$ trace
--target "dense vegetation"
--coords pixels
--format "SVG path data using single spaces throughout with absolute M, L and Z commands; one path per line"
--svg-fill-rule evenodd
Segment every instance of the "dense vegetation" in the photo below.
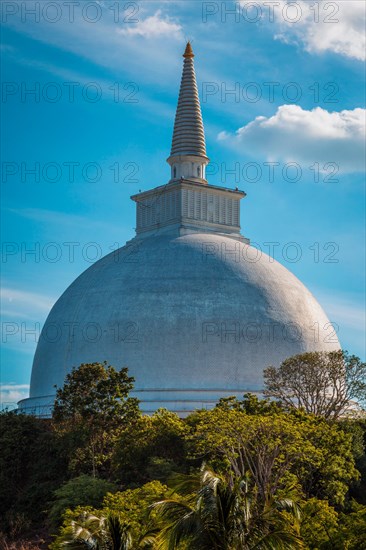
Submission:
M 0 543 L 9 548 L 67 548 L 94 548 L 99 550 L 150 549 L 214 550 L 261 549 L 366 550 L 366 420 L 362 411 L 355 415 L 310 413 L 293 400 L 258 400 L 253 394 L 246 394 L 241 401 L 234 398 L 223 398 L 213 410 L 197 410 L 184 419 L 162 408 L 151 416 L 142 416 L 136 399 L 129 397 L 134 382 L 126 369 L 117 370 L 105 364 L 81 365 L 68 376 L 64 387 L 58 390 L 53 419 L 42 419 L 9 412 L 0 413 Z M 313 377 L 315 356 L 307 354 L 291 363 L 302 369 L 309 362 Z M 289 386 L 289 362 L 276 372 L 267 371 L 271 376 L 272 392 L 277 377 L 286 375 Z M 35 540 L 39 537 L 46 541 L 27 546 L 21 540 Z M 360 361 L 350 360 L 351 368 L 366 369 Z M 358 388 L 360 400 L 364 389 L 361 375 Z

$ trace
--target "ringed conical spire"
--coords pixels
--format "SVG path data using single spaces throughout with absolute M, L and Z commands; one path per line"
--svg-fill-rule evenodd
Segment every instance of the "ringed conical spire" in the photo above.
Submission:
M 183 55 L 184 58 L 194 58 L 194 54 L 192 48 L 192 47 L 189 41 L 188 41 L 186 45 L 186 47 L 185 51 Z
M 206 153 L 205 137 L 197 86 L 193 59 L 194 55 L 190 42 L 187 42 L 184 54 L 184 63 L 173 133 L 171 152 L 168 162 L 172 168 L 172 180 L 183 178 L 206 183 L 205 176 L 205 166 L 209 163 Z

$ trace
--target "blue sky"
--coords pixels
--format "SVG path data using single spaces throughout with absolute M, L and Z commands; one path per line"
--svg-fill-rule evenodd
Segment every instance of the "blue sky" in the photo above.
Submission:
M 13 402 L 27 395 L 36 336 L 53 303 L 72 281 L 94 261 L 134 236 L 135 211 L 129 195 L 169 181 L 168 157 L 186 39 L 192 40 L 208 150 L 211 161 L 209 183 L 244 189 L 248 195 L 242 203 L 242 232 L 267 254 L 272 246 L 274 257 L 293 272 L 311 290 L 337 328 L 342 347 L 364 358 L 365 251 L 364 142 L 365 127 L 364 34 L 365 7 L 363 1 L 331 2 L 252 2 L 149 1 L 143 2 L 40 2 L 34 13 L 35 2 L 2 1 L 2 241 L 2 298 L 3 318 L 1 383 L 3 403 Z

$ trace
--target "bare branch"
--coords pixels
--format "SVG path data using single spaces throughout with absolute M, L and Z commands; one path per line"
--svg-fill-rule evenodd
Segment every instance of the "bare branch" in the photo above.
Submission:
M 352 408 L 357 410 L 357 404 L 366 404 L 366 364 L 354 356 L 349 356 L 347 352 L 340 350 L 329 352 L 309 352 L 288 358 L 277 368 L 270 366 L 264 370 L 264 377 L 265 385 L 264 396 L 279 400 L 288 407 L 302 408 L 307 412 L 322 416 L 328 419 L 336 419 L 346 414 Z

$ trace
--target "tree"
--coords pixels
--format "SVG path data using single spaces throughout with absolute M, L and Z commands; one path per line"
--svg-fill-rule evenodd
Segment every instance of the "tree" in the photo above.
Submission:
M 52 498 L 53 492 L 67 477 L 67 460 L 56 436 L 53 431 L 49 420 L 37 418 L 29 415 L 19 414 L 15 411 L 0 413 L 0 530 L 15 536 L 24 536 L 27 529 L 44 518 L 48 501 Z
M 155 503 L 152 508 L 158 512 L 166 524 L 158 538 L 159 543 L 166 543 L 168 550 L 175 550 L 184 541 L 190 550 L 248 550 L 253 548 L 270 549 L 299 549 L 303 547 L 299 534 L 299 510 L 295 503 L 288 495 L 278 498 L 269 496 L 263 501 L 248 471 L 244 476 L 231 475 L 227 476 L 219 475 L 204 465 L 196 482 L 199 489 L 185 502 L 169 499 Z M 185 481 L 190 492 L 195 480 L 191 476 Z
M 301 507 L 302 516 L 301 527 L 301 535 L 306 543 L 306 547 L 310 550 L 316 550 L 330 548 L 336 534 L 339 529 L 338 522 L 338 515 L 334 508 L 325 500 L 319 500 L 315 498 L 311 498 L 304 502 Z
M 55 544 L 52 545 L 54 550 L 58 549 L 83 550 L 91 549 L 98 550 L 128 550 L 132 549 L 132 539 L 128 524 L 123 524 L 117 514 L 110 513 L 105 516 L 85 512 L 80 515 L 78 519 L 71 521 L 69 526 Z
M 129 393 L 133 388 L 134 377 L 128 377 L 128 368 L 123 368 L 119 372 L 105 362 L 101 363 L 84 364 L 67 375 L 63 388 L 57 389 L 56 398 L 53 413 L 53 422 L 56 430 L 59 434 L 64 436 L 71 449 L 70 469 L 75 473 L 91 473 L 96 477 L 97 471 L 105 469 L 110 457 L 115 434 L 139 416 L 138 399 L 129 397 Z
M 350 489 L 350 494 L 355 500 L 361 504 L 366 505 L 366 418 L 361 419 L 342 421 L 342 429 L 351 434 L 353 441 L 353 454 L 356 460 L 356 467 L 360 474 L 360 478 L 358 483 L 352 485 Z
M 101 505 L 104 497 L 108 492 L 114 492 L 118 489 L 113 484 L 105 480 L 83 475 L 66 482 L 54 492 L 55 499 L 50 509 L 49 517 L 54 525 L 58 525 L 66 509 L 70 508 L 74 508 L 78 506 L 88 506 L 97 507 Z
M 129 524 L 132 536 L 135 541 L 146 539 L 146 533 L 155 533 L 161 525 L 156 514 L 150 512 L 149 507 L 155 502 L 159 500 L 165 499 L 172 495 L 173 491 L 163 484 L 155 480 L 135 489 L 130 489 L 112 494 L 107 494 L 103 503 L 102 513 L 116 513 L 122 522 Z
M 73 422 L 77 424 L 81 421 L 93 419 L 95 421 L 102 422 L 106 425 L 115 427 L 128 416 L 135 413 L 138 408 L 138 399 L 129 397 L 129 392 L 134 388 L 134 378 L 128 376 L 128 368 L 117 370 L 105 362 L 101 363 L 82 364 L 76 369 L 67 374 L 63 388 L 58 388 L 53 412 L 53 421 L 58 422 Z
M 271 366 L 264 370 L 265 396 L 277 399 L 289 407 L 296 407 L 303 408 L 306 412 L 311 413 L 335 420 L 344 415 L 355 407 L 354 399 L 364 404 L 366 400 L 366 364 L 354 355 L 350 355 L 345 351 L 340 350 L 329 352 L 310 352 L 291 357 L 282 362 L 279 368 Z
M 348 550 L 366 550 L 366 507 L 354 501 L 351 501 L 349 508 L 346 513 L 340 513 L 339 528 L 333 544 L 332 548 L 345 548 Z
M 90 516 L 101 518 L 113 517 L 118 518 L 119 523 L 124 526 L 128 525 L 128 531 L 134 542 L 134 549 L 142 541 L 146 544 L 152 540 L 154 534 L 160 526 L 155 513 L 150 513 L 149 506 L 158 500 L 166 499 L 173 492 L 166 486 L 157 481 L 153 481 L 137 489 L 128 489 L 124 491 L 106 494 L 102 504 L 99 509 L 94 508 L 90 506 L 78 506 L 74 509 L 68 509 L 64 515 L 63 523 L 59 535 L 51 546 L 52 550 L 60 549 L 60 545 L 74 537 L 75 532 L 74 528 Z
M 232 396 L 219 399 L 219 401 L 215 407 L 226 410 L 235 410 L 242 411 L 250 415 L 271 415 L 283 412 L 283 409 L 281 403 L 267 399 L 259 399 L 258 396 L 252 393 L 245 393 L 241 402 L 236 396 Z
M 270 490 L 273 494 L 286 487 L 289 482 L 297 481 L 307 498 L 314 497 L 321 499 L 328 498 L 332 504 L 343 504 L 350 484 L 360 476 L 355 467 L 355 459 L 353 453 L 353 437 L 351 433 L 345 433 L 339 423 L 329 423 L 324 418 L 311 415 L 297 409 L 274 414 L 250 415 L 241 410 L 218 407 L 212 410 L 195 412 L 186 419 L 193 430 L 188 437 L 188 454 L 194 462 L 207 461 L 220 473 L 234 467 L 238 475 L 249 470 L 261 493 Z
M 185 466 L 185 449 L 186 443 L 185 439 L 189 430 L 185 422 L 174 413 L 164 409 L 160 409 L 151 416 L 141 416 L 134 422 L 127 425 L 119 432 L 116 442 L 112 459 L 113 472 L 115 477 L 120 481 L 127 484 L 145 483 L 153 479 L 158 479 L 164 482 L 174 473 L 184 470 Z

